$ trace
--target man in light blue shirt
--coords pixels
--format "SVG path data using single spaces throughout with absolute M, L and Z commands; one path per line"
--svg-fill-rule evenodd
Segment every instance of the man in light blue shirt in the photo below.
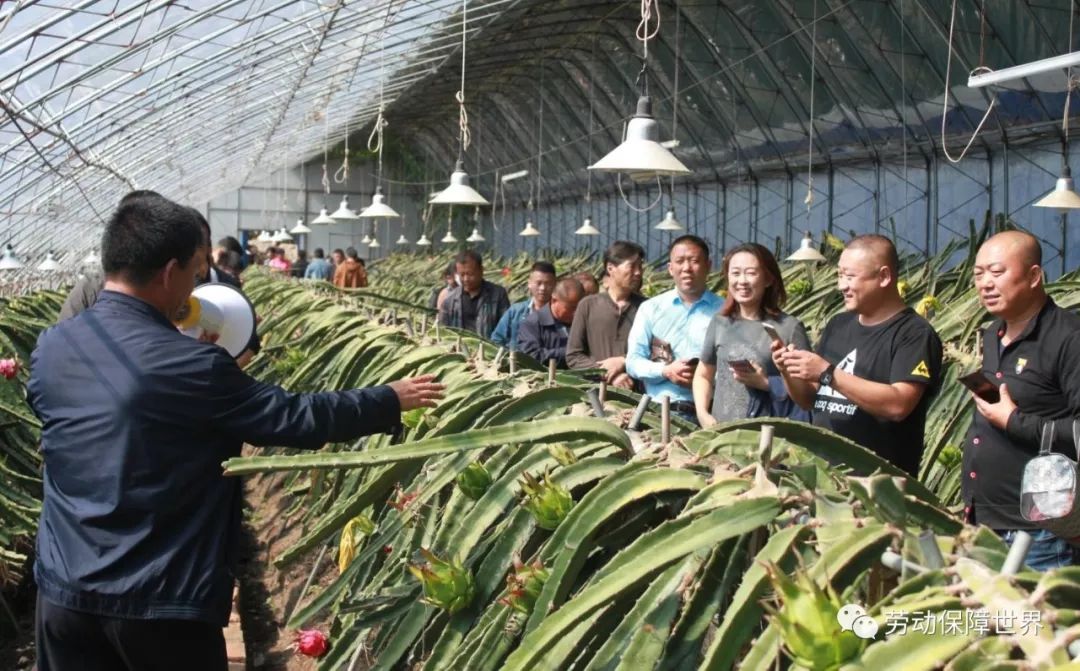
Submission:
M 552 294 L 556 281 L 556 269 L 552 263 L 545 261 L 538 261 L 532 266 L 528 281 L 529 298 L 514 304 L 503 315 L 489 338 L 496 344 L 511 350 L 518 350 L 517 338 L 520 325 L 531 312 L 541 309 L 550 302 Z
M 313 259 L 307 266 L 304 272 L 304 279 L 312 279 L 330 281 L 333 276 L 334 268 L 332 264 L 324 258 L 324 252 L 322 248 L 316 248 L 313 253 Z
M 685 234 L 673 241 L 670 248 L 668 270 L 677 287 L 641 303 L 629 335 L 626 369 L 630 376 L 643 382 L 647 393 L 658 401 L 666 396 L 671 398 L 672 410 L 697 424 L 691 386 L 697 358 L 702 350 L 704 336 L 710 322 L 723 303 L 721 298 L 705 288 L 710 269 L 709 246 L 702 238 Z

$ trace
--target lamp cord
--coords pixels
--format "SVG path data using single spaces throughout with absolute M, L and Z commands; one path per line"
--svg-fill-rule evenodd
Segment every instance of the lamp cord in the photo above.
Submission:
M 466 60 L 467 14 L 467 0 L 463 0 L 462 18 L 461 65 L 460 87 L 455 96 L 459 106 L 459 150 L 458 161 L 462 160 L 464 152 L 468 150 L 471 140 L 468 124 L 468 117 L 465 105 L 465 82 Z
M 953 0 L 952 5 L 948 40 L 947 45 L 948 52 L 945 79 L 945 90 L 943 98 L 943 111 L 941 125 L 941 144 L 944 156 L 953 164 L 959 163 L 969 150 L 992 111 L 996 102 L 996 97 L 992 97 L 987 109 L 971 137 L 958 157 L 954 158 L 950 153 L 946 145 L 946 126 L 948 113 L 951 67 L 957 0 Z M 993 70 L 981 64 L 973 70 L 971 74 L 989 72 Z
M 677 141 L 677 128 L 679 93 L 679 66 L 681 55 L 681 14 L 677 0 L 675 2 L 675 12 L 676 16 L 675 25 L 675 46 L 674 75 L 672 99 L 673 108 L 672 129 L 672 139 Z M 671 175 L 669 184 L 670 198 L 670 207 L 674 209 L 675 191 L 674 187 L 675 181 L 675 175 Z
M 377 188 L 381 183 L 383 139 L 383 130 L 388 124 L 384 117 L 384 69 L 383 71 L 385 48 L 384 34 L 380 51 L 379 76 L 379 107 L 372 131 L 367 142 L 367 147 L 370 152 L 377 153 L 377 161 L 376 184 Z
M 816 49 L 817 15 L 818 1 L 814 0 L 811 39 L 811 62 L 809 116 L 808 143 L 807 188 L 807 192 L 804 200 L 807 210 L 807 221 L 809 222 L 812 207 L 814 202 L 812 169 L 813 163 L 813 147 L 815 126 L 814 117 L 816 73 Z
M 1071 94 L 1078 84 L 1077 78 L 1073 76 L 1071 65 L 1066 72 L 1066 97 L 1064 106 L 1062 126 L 1064 136 L 1065 150 L 1064 159 L 1067 160 L 1067 156 L 1069 136 L 1069 114 L 1071 98 Z M 1075 0 L 1070 0 L 1069 7 L 1070 16 L 1069 27 L 1069 43 L 1066 51 L 1072 51 L 1073 46 L 1075 7 Z
M 588 157 L 587 166 L 592 166 L 592 139 L 594 132 L 594 68 L 590 67 L 589 70 L 589 131 L 587 141 L 587 149 Z M 587 189 L 585 197 L 586 203 L 591 203 L 591 183 L 592 171 L 587 167 L 586 171 L 587 177 Z M 595 53 L 597 36 L 593 36 L 591 62 L 593 65 L 596 61 Z
M 349 165 L 348 161 L 349 153 L 349 119 L 347 115 L 345 126 L 344 156 L 342 164 L 334 174 L 334 179 L 335 183 L 342 184 L 348 182 L 349 170 Z
M 321 181 L 326 195 L 331 194 L 331 189 L 328 168 L 328 134 L 329 112 L 328 108 L 324 110 L 324 159 L 322 165 L 322 172 Z

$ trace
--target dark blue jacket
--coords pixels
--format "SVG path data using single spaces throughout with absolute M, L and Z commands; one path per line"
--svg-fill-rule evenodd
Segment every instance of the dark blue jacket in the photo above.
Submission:
M 222 461 L 240 454 L 242 443 L 316 449 L 328 443 L 395 428 L 401 415 L 398 400 L 389 387 L 316 394 L 293 394 L 245 375 L 223 348 L 183 336 L 157 309 L 141 300 L 106 290 L 90 309 L 43 332 L 32 355 L 27 399 L 43 424 L 44 498 L 38 535 L 35 574 L 41 596 L 58 605 L 90 613 L 140 619 L 189 619 L 225 625 L 228 620 L 241 512 L 241 481 L 222 476 Z
M 570 326 L 557 321 L 554 317 L 549 304 L 528 314 L 519 328 L 517 338 L 518 349 L 545 365 L 552 358 L 556 359 L 558 368 L 566 368 L 565 358 Z

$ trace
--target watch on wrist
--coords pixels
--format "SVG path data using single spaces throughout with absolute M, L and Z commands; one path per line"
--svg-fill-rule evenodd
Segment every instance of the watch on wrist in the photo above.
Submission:
M 833 382 L 836 365 L 834 364 L 829 364 L 829 365 L 818 378 L 819 384 L 823 386 L 831 386 Z

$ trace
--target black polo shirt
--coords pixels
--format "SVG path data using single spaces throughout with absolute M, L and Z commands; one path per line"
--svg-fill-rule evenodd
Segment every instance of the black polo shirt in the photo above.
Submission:
M 1037 527 L 1020 515 L 1020 492 L 1023 470 L 1029 459 L 1038 453 L 1043 423 L 1051 419 L 1056 422 L 1054 450 L 1074 457 L 1072 421 L 1080 416 L 1080 318 L 1047 299 L 1045 306 L 1016 339 L 1003 348 L 1000 343 L 1006 328 L 1003 320 L 996 320 L 984 333 L 982 370 L 988 377 L 1006 385 L 1017 408 L 1009 418 L 1005 431 L 996 429 L 975 408 L 973 424 L 965 440 L 963 454 L 962 491 L 966 515 L 994 529 L 1030 529 Z
M 461 296 L 461 300 L 462 328 L 469 331 L 478 332 L 477 321 L 481 296 L 480 291 L 474 296 L 463 290 Z

